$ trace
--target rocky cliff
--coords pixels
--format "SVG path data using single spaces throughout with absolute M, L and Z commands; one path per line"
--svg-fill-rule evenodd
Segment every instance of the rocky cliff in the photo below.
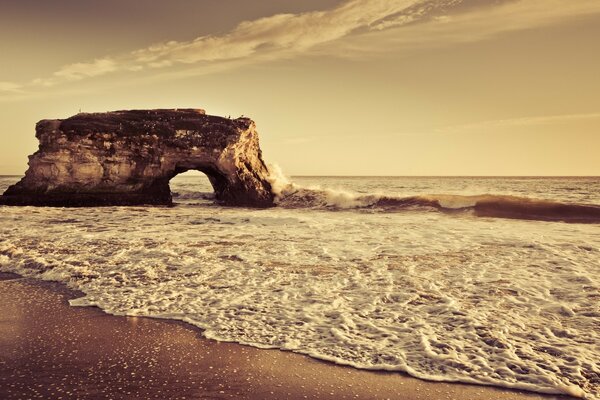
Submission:
M 0 204 L 15 205 L 83 206 L 156 204 L 168 206 L 172 202 L 169 181 L 174 176 L 188 170 L 199 170 L 206 174 L 212 183 L 217 201 L 227 205 L 262 207 L 272 206 L 273 201 L 267 168 L 263 161 L 254 122 L 247 118 L 231 119 L 207 115 L 203 110 L 180 109 L 176 110 L 137 110 L 102 113 L 81 113 L 64 120 L 42 120 L 36 126 L 36 136 L 40 142 L 38 151 L 29 157 L 29 168 L 21 181 L 7 189 L 0 199 Z

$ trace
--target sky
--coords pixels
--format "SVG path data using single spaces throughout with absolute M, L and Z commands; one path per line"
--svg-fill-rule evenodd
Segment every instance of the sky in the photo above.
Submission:
M 34 127 L 39 119 L 66 118 L 79 112 L 100 112 L 125 109 L 202 108 L 212 115 L 249 116 L 256 122 L 265 161 L 278 164 L 289 175 L 591 175 L 600 176 L 600 0 L 139 0 L 0 0 L 0 174 L 23 174 L 27 167 L 27 156 L 37 149 Z

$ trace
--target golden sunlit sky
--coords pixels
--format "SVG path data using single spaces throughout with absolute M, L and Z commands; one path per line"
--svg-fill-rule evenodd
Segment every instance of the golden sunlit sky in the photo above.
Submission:
M 0 0 L 0 174 L 24 174 L 28 155 L 37 149 L 33 126 L 40 119 L 65 118 L 77 113 L 150 108 L 203 108 L 210 114 L 235 117 L 246 114 L 256 121 L 265 159 L 278 164 L 290 175 L 600 175 L 600 0 L 307 0 L 100 0 Z

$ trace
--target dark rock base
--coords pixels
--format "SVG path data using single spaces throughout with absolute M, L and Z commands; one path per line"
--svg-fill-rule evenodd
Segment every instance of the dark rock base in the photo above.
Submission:
M 144 194 L 133 194 L 111 193 L 97 194 L 67 193 L 69 194 L 33 195 L 6 195 L 0 196 L 0 205 L 15 206 L 37 206 L 60 207 L 88 207 L 111 206 L 127 206 L 154 205 L 171 206 L 173 205 L 171 196 L 165 197 L 155 196 Z

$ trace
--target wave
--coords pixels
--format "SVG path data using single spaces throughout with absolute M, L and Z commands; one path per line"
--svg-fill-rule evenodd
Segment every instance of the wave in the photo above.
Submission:
M 434 195 L 399 197 L 380 195 L 352 195 L 348 193 L 329 190 L 298 189 L 279 197 L 278 205 L 289 208 L 357 209 L 367 209 L 390 212 L 415 209 L 437 211 L 448 213 L 469 212 L 478 217 L 489 217 L 549 221 L 557 221 L 583 223 L 600 223 L 600 207 L 593 205 L 571 204 L 504 195 Z
M 469 213 L 477 217 L 488 217 L 548 221 L 558 221 L 574 223 L 600 223 L 600 206 L 588 204 L 576 204 L 508 195 L 483 194 L 479 195 L 438 194 L 407 196 L 400 196 L 381 194 L 361 194 L 340 190 L 316 187 L 303 187 L 292 182 L 282 174 L 280 168 L 271 166 L 272 176 L 271 183 L 275 197 L 275 201 L 278 206 L 286 208 L 303 208 L 337 210 L 352 209 L 385 212 L 396 212 L 412 210 L 425 211 L 434 211 L 448 213 Z
M 178 200 L 215 200 L 215 194 L 207 192 L 185 191 L 179 191 L 177 192 L 172 192 L 173 199 Z

